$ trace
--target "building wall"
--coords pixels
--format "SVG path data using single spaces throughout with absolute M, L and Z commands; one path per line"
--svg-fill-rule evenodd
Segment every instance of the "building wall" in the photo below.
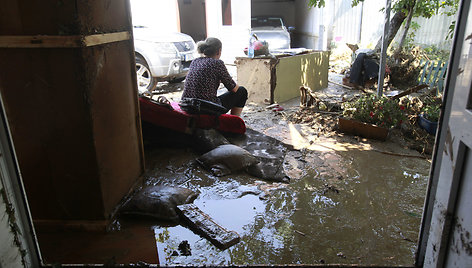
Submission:
M 322 44 L 324 31 L 323 14 L 322 10 L 313 8 L 308 8 L 308 0 L 297 0 L 295 8 L 296 15 L 295 24 L 295 30 L 292 34 L 292 47 L 303 47 L 311 49 L 322 50 L 323 46 Z
M 130 0 L 132 19 L 133 25 L 145 26 L 167 31 L 180 32 L 179 13 L 178 5 L 177 0 Z
M 359 43 L 361 47 L 374 47 L 383 33 L 383 27 L 385 19 L 385 13 L 380 10 L 385 7 L 385 1 L 367 0 L 355 7 L 351 7 L 351 0 L 335 0 L 326 2 L 326 7 L 321 9 L 325 16 L 329 16 L 333 18 L 332 23 L 332 44 L 339 45 L 346 43 Z M 414 40 L 415 44 L 430 45 L 435 45 L 443 49 L 450 49 L 453 40 L 445 40 L 451 21 L 455 20 L 455 17 L 438 14 L 429 19 L 423 18 L 416 18 L 412 19 L 419 24 L 420 28 L 416 33 Z M 396 40 L 400 38 L 403 28 L 401 28 L 397 35 Z M 328 11 L 330 5 L 334 6 L 334 10 Z
M 207 28 L 207 35 L 218 38 L 222 41 L 223 45 L 222 55 L 221 59 L 227 63 L 233 64 L 235 57 L 244 55 L 243 49 L 248 46 L 250 29 L 251 4 L 251 0 L 244 0 L 232 1 L 232 25 L 230 26 L 222 25 L 222 9 L 221 0 L 206 0 Z

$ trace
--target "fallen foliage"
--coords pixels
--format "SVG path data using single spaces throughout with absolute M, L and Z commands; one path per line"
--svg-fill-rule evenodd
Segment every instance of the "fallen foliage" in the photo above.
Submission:
M 430 103 L 432 98 L 436 102 L 440 101 L 440 97 L 432 97 L 428 95 L 426 96 L 409 98 L 407 97 L 402 98 L 400 104 L 405 107 L 404 111 L 406 119 L 399 127 L 391 128 L 389 140 L 400 144 L 405 147 L 415 150 L 426 156 L 431 156 L 434 145 L 434 136 L 428 133 L 417 124 L 418 116 L 422 111 L 426 103 Z M 338 135 L 338 117 L 342 116 L 342 112 L 338 111 L 325 111 L 321 110 L 316 107 L 301 107 L 299 110 L 289 115 L 287 119 L 293 123 L 300 124 L 304 124 L 309 126 L 317 132 L 318 136 L 322 135 L 328 137 Z M 335 106 L 340 108 L 340 105 Z

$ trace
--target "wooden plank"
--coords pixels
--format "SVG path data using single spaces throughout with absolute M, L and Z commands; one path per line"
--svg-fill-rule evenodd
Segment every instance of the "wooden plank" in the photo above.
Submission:
M 425 83 L 424 79 L 430 62 L 428 61 L 427 60 L 424 66 L 423 65 L 423 70 L 421 75 L 419 83 L 421 84 Z
M 81 36 L 55 36 L 37 35 L 35 36 L 0 36 L 0 48 L 48 48 L 71 47 L 81 47 Z
M 128 40 L 130 39 L 130 33 L 126 31 L 122 32 L 110 33 L 103 34 L 100 34 L 85 36 L 83 40 L 83 44 L 87 47 L 92 46 L 121 41 Z
M 444 76 L 448 66 L 448 62 L 447 60 L 441 70 L 441 72 L 438 79 L 438 92 L 442 92 L 443 90 Z
M 131 36 L 129 32 L 126 31 L 120 32 L 101 34 L 89 35 L 79 35 L 59 36 L 44 35 L 22 36 L 0 36 L 0 48 L 72 48 L 87 47 L 122 41 L 129 40 Z
M 426 84 L 428 84 L 430 80 L 432 72 L 433 72 L 434 63 L 432 60 L 431 63 L 428 69 L 428 74 L 426 80 L 423 82 Z
M 433 76 L 429 86 L 432 88 L 436 85 L 437 85 L 437 78 L 441 68 L 442 64 L 443 64 L 442 61 L 438 61 L 436 66 L 432 72 Z
M 333 82 L 335 81 L 328 80 L 328 82 L 342 87 L 348 89 L 352 90 L 355 88 L 353 87 L 347 86 L 339 83 Z
M 418 91 L 424 88 L 427 88 L 428 86 L 429 85 L 421 84 L 423 85 L 419 85 L 406 90 L 390 98 L 393 100 L 398 99 L 402 97 Z
M 418 67 L 422 69 L 421 70 L 423 70 L 425 61 L 424 59 L 421 59 L 419 64 Z M 417 79 L 418 83 L 421 83 L 421 75 L 422 71 L 420 71 L 419 75 Z
M 202 236 L 210 241 L 214 245 L 220 249 L 224 250 L 240 242 L 240 237 L 237 233 L 233 231 L 229 231 L 212 220 L 210 216 L 201 211 L 196 205 L 192 204 L 185 204 L 177 207 L 178 212 L 182 221 L 194 232 Z

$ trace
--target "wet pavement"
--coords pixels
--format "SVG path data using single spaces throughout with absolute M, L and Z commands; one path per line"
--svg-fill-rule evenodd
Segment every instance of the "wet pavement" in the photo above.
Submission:
M 229 137 L 231 142 L 262 156 L 275 156 L 282 161 L 283 171 L 293 179 L 289 184 L 262 181 L 243 173 L 215 177 L 194 162 L 199 154 L 183 141 L 177 147 L 162 146 L 170 143 L 164 139 L 158 144 L 146 144 L 146 157 L 148 184 L 163 184 L 185 187 L 201 193 L 194 203 L 224 228 L 237 232 L 241 237 L 241 242 L 224 251 L 219 250 L 206 240 L 184 227 L 161 224 L 154 227 L 161 265 L 193 264 L 210 265 L 237 264 L 364 264 L 387 265 L 413 265 L 430 164 L 428 160 L 418 157 L 418 153 L 404 148 L 399 143 L 373 141 L 340 134 L 332 136 L 317 135 L 317 131 L 302 124 L 294 124 L 286 120 L 286 114 L 298 110 L 298 104 L 296 100 L 281 105 L 286 109 L 281 112 L 275 112 L 260 105 L 248 104 L 243 117 L 249 129 L 245 137 Z M 185 240 L 189 242 L 191 255 L 186 257 L 179 253 L 178 246 Z M 165 95 L 175 101 L 182 92 L 178 91 Z M 391 152 L 412 157 L 390 155 L 381 152 Z

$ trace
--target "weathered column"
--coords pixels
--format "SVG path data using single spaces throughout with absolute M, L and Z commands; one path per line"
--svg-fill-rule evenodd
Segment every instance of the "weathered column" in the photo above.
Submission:
M 100 221 L 107 222 L 119 202 L 143 173 L 144 164 L 132 37 L 132 29 L 128 0 L 97 0 L 53 1 L 14 0 L 5 2 L 0 10 L 0 91 L 3 101 L 31 211 L 35 223 L 51 223 L 63 221 Z

